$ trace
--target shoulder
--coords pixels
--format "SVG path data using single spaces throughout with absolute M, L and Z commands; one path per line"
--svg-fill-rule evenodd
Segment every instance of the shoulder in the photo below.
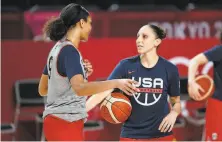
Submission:
M 135 56 L 129 57 L 121 60 L 120 63 L 121 64 L 129 64 L 137 62 L 139 60 L 139 56 L 137 55 Z
M 80 56 L 80 54 L 78 50 L 72 45 L 66 45 L 61 48 L 59 56 L 70 56 L 68 55 L 73 56 Z
M 64 45 L 61 49 L 61 53 L 62 51 L 65 52 L 78 52 L 78 50 L 72 45 Z
M 217 45 L 209 49 L 202 53 L 207 54 L 211 52 L 213 52 L 216 51 L 214 52 L 222 51 L 222 45 Z
M 176 65 L 166 59 L 162 57 L 160 57 L 161 62 L 165 67 L 168 71 L 173 72 L 178 72 L 178 69 Z

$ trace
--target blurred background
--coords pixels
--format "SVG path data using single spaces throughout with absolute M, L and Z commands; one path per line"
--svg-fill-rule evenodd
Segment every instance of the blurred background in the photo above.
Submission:
M 81 44 L 80 50 L 84 58 L 88 59 L 92 62 L 94 69 L 94 73 L 89 79 L 90 81 L 103 80 L 107 77 L 118 62 L 122 59 L 137 54 L 135 43 L 136 35 L 140 27 L 146 24 L 150 23 L 158 25 L 164 28 L 167 32 L 167 38 L 163 43 L 159 49 L 159 54 L 175 64 L 179 69 L 180 75 L 182 107 L 182 113 L 178 118 L 173 131 L 177 140 L 190 141 L 194 140 L 198 141 L 202 140 L 205 122 L 205 106 L 206 102 L 197 102 L 193 101 L 188 97 L 187 88 L 187 68 L 190 58 L 220 43 L 219 38 L 222 27 L 222 0 L 119 0 L 22 0 L 1 0 L 1 61 L 2 65 L 1 86 L 1 140 L 5 140 L 9 141 L 13 140 L 26 141 L 44 140 L 44 136 L 42 132 L 42 120 L 41 115 L 44 108 L 44 99 L 38 95 L 38 85 L 39 79 L 45 65 L 47 56 L 54 43 L 48 40 L 44 40 L 42 34 L 42 28 L 45 22 L 52 16 L 58 16 L 59 12 L 63 7 L 71 2 L 81 4 L 90 11 L 93 19 L 93 30 L 89 41 Z M 99 113 L 99 106 L 90 112 L 88 120 L 85 124 L 84 133 L 86 140 L 101 141 L 114 141 L 119 139 L 120 125 L 109 124 L 102 119 Z M 200 67 L 199 74 L 208 74 L 212 76 L 212 62 Z

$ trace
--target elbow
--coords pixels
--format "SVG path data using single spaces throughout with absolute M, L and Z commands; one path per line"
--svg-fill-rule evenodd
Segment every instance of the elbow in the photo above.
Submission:
M 207 58 L 201 53 L 195 56 L 195 57 L 191 59 L 189 65 L 192 66 L 198 66 L 204 64 L 208 62 Z
M 44 89 L 40 88 L 38 90 L 40 96 L 46 96 L 48 92 L 48 89 Z
M 86 94 L 85 95 L 84 90 L 79 87 L 73 87 L 72 86 L 73 90 L 77 96 L 85 96 Z
M 42 96 L 47 96 L 47 91 L 39 91 L 39 95 Z
M 88 88 L 86 87 L 84 83 L 80 83 L 78 84 L 71 84 L 72 88 L 74 92 L 77 96 L 89 96 L 90 95 L 89 92 Z
M 198 64 L 198 62 L 196 58 L 194 58 L 190 60 L 189 65 L 189 66 L 193 66 Z
M 75 89 L 74 88 L 74 92 L 75 92 L 77 96 L 84 96 L 84 95 L 81 90 Z

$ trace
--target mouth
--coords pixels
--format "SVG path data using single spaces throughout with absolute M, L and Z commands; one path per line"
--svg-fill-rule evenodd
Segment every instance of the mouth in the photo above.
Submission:
M 143 48 L 143 46 L 141 45 L 137 45 L 138 50 L 139 49 Z

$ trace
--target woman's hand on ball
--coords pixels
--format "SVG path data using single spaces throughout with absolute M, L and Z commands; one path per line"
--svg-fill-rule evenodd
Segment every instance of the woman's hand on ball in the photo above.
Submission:
M 188 93 L 189 91 L 189 96 L 195 100 L 198 101 L 201 99 L 201 95 L 199 91 L 204 92 L 204 90 L 199 84 L 194 81 L 190 81 L 192 82 L 189 82 Z

